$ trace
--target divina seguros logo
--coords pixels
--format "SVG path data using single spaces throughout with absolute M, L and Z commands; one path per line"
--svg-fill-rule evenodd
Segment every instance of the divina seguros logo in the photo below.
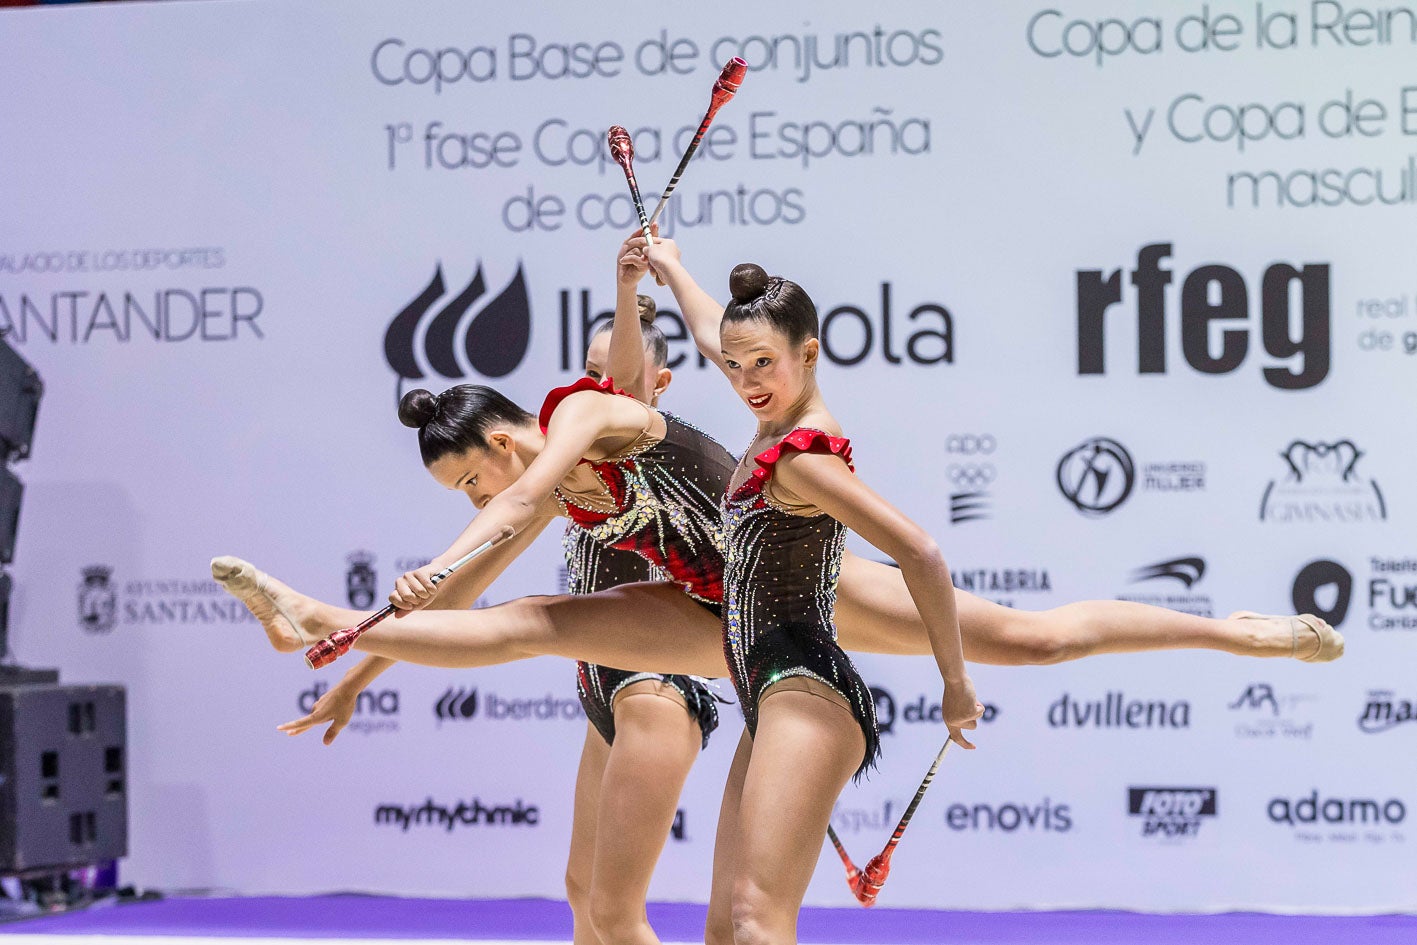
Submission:
M 345 730 L 364 734 L 391 733 L 399 731 L 400 693 L 395 689 L 381 689 L 367 688 L 357 694 L 354 713 Z M 302 691 L 297 698 L 297 708 L 303 713 L 309 714 L 314 708 L 319 699 L 329 691 L 329 684 L 321 679 L 311 687 Z

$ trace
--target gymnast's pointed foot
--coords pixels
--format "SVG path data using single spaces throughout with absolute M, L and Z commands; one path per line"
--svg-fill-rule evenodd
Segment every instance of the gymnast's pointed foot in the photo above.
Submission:
M 1287 653 L 1281 654 L 1307 662 L 1331 662 L 1343 656 L 1345 647 L 1344 637 L 1325 621 L 1311 614 L 1283 616 L 1266 615 L 1245 611 L 1239 611 L 1230 615 L 1231 620 L 1267 622 L 1272 626 L 1270 636 L 1275 637 L 1280 649 L 1285 649 L 1287 643 Z
M 241 559 L 227 556 L 211 559 L 211 571 L 214 579 L 230 594 L 240 600 L 261 623 L 273 648 L 282 653 L 297 652 L 315 643 L 322 635 L 304 619 L 311 610 L 313 602 Z

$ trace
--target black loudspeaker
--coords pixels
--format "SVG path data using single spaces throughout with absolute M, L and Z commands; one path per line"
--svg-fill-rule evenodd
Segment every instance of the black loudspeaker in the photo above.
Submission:
M 127 767 L 125 689 L 120 686 L 20 685 L 0 688 L 0 873 L 19 873 L 56 867 L 82 866 L 123 857 L 127 852 Z
M 0 453 L 7 459 L 21 459 L 29 457 L 39 402 L 44 389 L 37 372 L 5 341 L 0 338 Z

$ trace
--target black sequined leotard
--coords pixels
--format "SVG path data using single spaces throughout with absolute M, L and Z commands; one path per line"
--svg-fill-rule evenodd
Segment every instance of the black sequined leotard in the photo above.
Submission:
M 850 442 L 816 430 L 798 428 L 754 458 L 757 469 L 723 500 L 726 552 L 724 618 L 725 654 L 750 736 L 756 731 L 758 703 L 765 690 L 786 677 L 803 676 L 819 680 L 843 696 L 866 736 L 866 749 L 857 776 L 873 765 L 879 753 L 879 738 L 872 695 L 847 655 L 837 643 L 833 618 L 837 584 L 847 528 L 827 514 L 798 515 L 772 505 L 764 491 L 778 460 L 788 451 L 835 453 L 851 466 Z
M 608 508 L 559 488 L 556 494 L 567 517 L 587 531 L 597 545 L 634 552 L 659 569 L 695 599 L 716 611 L 723 599 L 723 533 L 719 502 L 736 464 L 730 454 L 712 438 L 671 414 L 663 413 L 667 431 L 662 439 L 634 445 L 623 454 L 600 462 L 587 462 L 608 494 Z M 549 393 L 539 415 L 544 429 L 557 405 L 571 394 L 592 389 L 608 396 L 630 396 L 614 389 L 609 380 L 598 382 L 585 378 Z
M 687 675 L 632 672 L 580 661 L 577 665 L 577 687 L 580 700 L 589 720 L 609 745 L 614 743 L 615 727 L 613 706 L 616 695 L 628 685 L 645 680 L 660 680 L 680 693 L 690 714 L 699 724 L 704 748 L 718 723 L 715 695 L 702 680 Z M 586 594 L 628 583 L 666 579 L 663 575 L 637 554 L 605 547 L 598 543 L 581 526 L 569 524 L 562 540 L 567 564 L 567 591 L 573 594 Z

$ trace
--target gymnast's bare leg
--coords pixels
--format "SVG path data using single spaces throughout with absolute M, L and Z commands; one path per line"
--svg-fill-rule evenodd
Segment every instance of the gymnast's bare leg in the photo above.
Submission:
M 1036 665 L 1057 663 L 1103 654 L 1182 649 L 1209 649 L 1242 656 L 1332 660 L 1343 654 L 1343 637 L 1318 620 L 1320 631 L 1286 617 L 1272 619 L 1206 618 L 1135 602 L 1104 600 L 1077 602 L 1040 612 L 1007 608 L 957 589 L 955 595 L 966 660 L 999 665 Z M 841 646 L 850 650 L 908 655 L 928 654 L 928 644 L 899 569 L 848 554 L 844 560 L 838 590 L 836 618 Z
M 648 921 L 645 905 L 652 873 L 672 827 L 682 787 L 703 743 L 698 720 L 688 712 L 683 697 L 671 686 L 656 678 L 630 684 L 618 694 L 613 705 L 615 728 L 614 744 L 610 746 L 593 726 L 587 726 L 586 744 L 578 777 L 567 887 L 575 919 L 576 945 L 658 945 L 659 941 Z
M 638 670 L 724 676 L 720 624 L 710 613 L 672 586 L 645 584 L 578 597 L 534 597 L 476 611 L 422 611 L 377 626 L 360 639 L 357 649 L 428 665 L 465 667 L 492 665 L 537 655 L 560 655 Z M 1329 629 L 1330 638 L 1311 632 L 1296 632 L 1289 619 L 1269 620 L 1204 618 L 1128 601 L 1076 602 L 1045 611 L 1012 610 L 959 590 L 955 591 L 966 660 L 997 665 L 1043 665 L 1103 654 L 1194 648 L 1258 657 L 1342 655 L 1342 637 Z M 842 647 L 861 652 L 929 656 L 929 642 L 898 569 L 847 554 L 838 587 L 836 622 Z M 356 623 L 365 615 L 299 594 L 272 577 L 214 567 L 214 574 L 261 622 L 273 647 L 291 653 L 335 630 Z

